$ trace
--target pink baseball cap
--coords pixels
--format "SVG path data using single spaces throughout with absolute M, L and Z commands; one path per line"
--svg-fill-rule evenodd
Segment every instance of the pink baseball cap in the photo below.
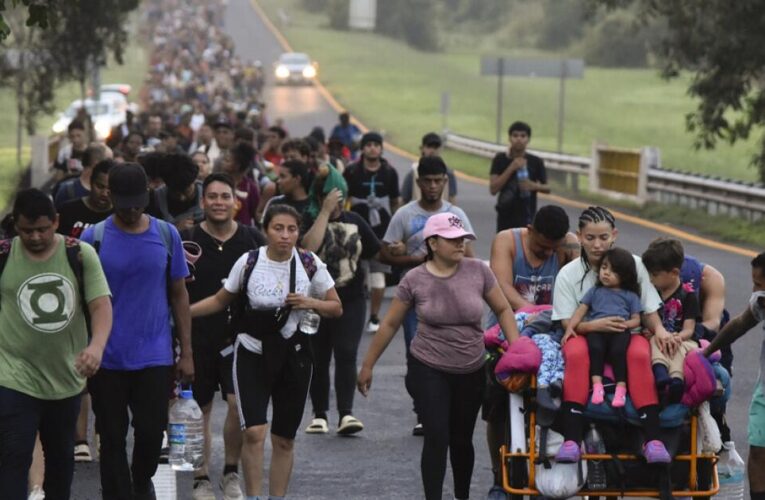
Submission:
M 472 233 L 466 230 L 460 217 L 452 213 L 444 212 L 429 217 L 425 225 L 423 232 L 424 240 L 432 236 L 438 236 L 447 239 L 465 238 L 475 240 L 476 236 Z

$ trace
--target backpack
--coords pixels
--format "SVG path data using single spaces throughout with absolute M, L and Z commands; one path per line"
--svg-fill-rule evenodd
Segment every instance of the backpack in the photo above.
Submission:
M 87 328 L 90 336 L 90 321 L 89 312 L 85 298 L 84 277 L 84 268 L 82 262 L 80 241 L 74 238 L 65 236 L 64 241 L 66 253 L 66 257 L 70 267 L 75 276 L 77 282 L 81 303 L 82 310 L 85 316 Z M 4 239 L 0 241 L 0 274 L 1 276 L 9 258 L 12 245 L 12 239 Z
M 157 224 L 161 239 L 166 249 L 167 256 L 165 273 L 167 286 L 168 302 L 172 282 L 171 275 L 171 264 L 174 250 L 172 234 L 172 230 L 169 223 L 161 219 L 155 218 Z M 93 246 L 97 254 L 100 252 L 100 248 L 104 237 L 106 220 L 96 223 L 93 227 Z
M 247 310 L 249 303 L 247 297 L 247 286 L 250 278 L 259 258 L 260 248 L 256 248 L 247 252 L 247 259 L 243 271 L 243 277 L 240 286 L 238 296 L 231 311 L 229 321 L 232 325 L 241 320 Z M 300 261 L 307 274 L 310 282 L 318 270 L 313 252 L 299 248 L 297 250 Z

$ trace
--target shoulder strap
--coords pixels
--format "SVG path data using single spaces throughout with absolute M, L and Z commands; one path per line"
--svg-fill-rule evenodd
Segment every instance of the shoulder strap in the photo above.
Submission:
M 260 248 L 255 248 L 255 249 L 248 251 L 247 258 L 243 272 L 242 280 L 240 284 L 240 296 L 245 297 L 246 299 L 247 291 L 247 285 L 251 275 L 257 263 L 259 255 Z
M 310 282 L 316 273 L 318 269 L 313 253 L 307 250 L 298 247 L 298 254 L 300 258 L 302 264 L 307 274 Z
M 2 275 L 4 269 L 7 263 L 10 254 L 12 243 L 12 239 L 2 239 L 0 242 L 0 275 Z
M 290 268 L 289 289 L 289 293 L 294 294 L 296 290 L 296 259 L 292 257 L 290 264 Z
M 174 247 L 173 242 L 172 231 L 168 222 L 161 219 L 155 218 L 157 222 L 159 232 L 164 245 L 165 245 L 168 256 L 168 258 L 172 258 L 173 254 Z
M 172 286 L 171 271 L 172 261 L 174 249 L 171 225 L 166 221 L 161 219 L 155 218 L 161 238 L 166 250 L 166 288 L 169 305 L 171 302 L 170 298 L 171 284 Z
M 96 252 L 99 253 L 101 244 L 103 240 L 105 230 L 105 226 L 106 220 L 104 220 L 97 223 L 93 226 L 94 230 L 93 229 L 94 238 L 93 242 L 93 246 Z
M 75 276 L 77 283 L 79 292 L 82 311 L 86 319 L 86 326 L 90 336 L 90 319 L 85 292 L 84 269 L 80 241 L 71 237 L 65 237 L 66 256 L 70 267 Z

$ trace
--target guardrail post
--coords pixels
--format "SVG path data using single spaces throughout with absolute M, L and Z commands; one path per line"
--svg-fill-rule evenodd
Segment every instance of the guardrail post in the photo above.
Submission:
M 643 203 L 647 200 L 648 196 L 647 189 L 647 184 L 648 172 L 654 162 L 654 157 L 658 156 L 655 148 L 648 147 L 644 147 L 641 149 L 639 170 L 638 172 L 637 197 L 640 202 Z
M 31 153 L 30 176 L 30 185 L 37 188 L 41 187 L 49 179 L 49 150 L 48 137 L 41 135 L 35 135 L 31 137 Z
M 591 161 L 589 167 L 589 191 L 593 193 L 599 192 L 600 188 L 599 178 L 600 160 L 600 156 L 598 152 L 598 148 L 599 146 L 597 142 L 593 142 L 591 150 Z

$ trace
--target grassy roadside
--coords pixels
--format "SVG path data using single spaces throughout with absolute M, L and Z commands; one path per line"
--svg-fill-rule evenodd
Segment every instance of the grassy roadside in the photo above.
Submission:
M 24 132 L 21 167 L 16 162 L 16 99 L 12 89 L 2 88 L 0 92 L 0 115 L 7 118 L 0 122 L 0 210 L 6 206 L 16 189 L 19 179 L 30 159 L 29 138 Z M 140 88 L 145 77 L 148 61 L 145 49 L 138 37 L 133 35 L 125 52 L 123 66 L 111 61 L 102 71 L 101 79 L 103 83 L 128 83 L 133 87 L 132 98 L 136 99 Z M 66 83 L 57 88 L 55 103 L 57 112 L 48 116 L 43 116 L 38 119 L 37 130 L 39 134 L 50 134 L 52 125 L 58 117 L 57 113 L 64 110 L 74 100 L 80 98 L 80 89 L 78 83 Z
M 278 19 L 276 12 L 281 8 L 289 14 L 289 25 L 280 28 L 296 50 L 305 50 L 320 63 L 321 80 L 338 100 L 369 126 L 385 130 L 393 143 L 413 152 L 423 131 L 441 129 L 440 96 L 443 90 L 451 93 L 451 107 L 448 129 L 488 140 L 495 139 L 496 78 L 479 76 L 480 51 L 471 48 L 458 52 L 430 54 L 413 50 L 405 44 L 371 33 L 332 31 L 324 15 L 303 11 L 300 0 L 258 0 L 273 20 Z M 685 132 L 684 115 L 693 109 L 695 103 L 685 95 L 687 79 L 665 82 L 651 69 L 637 70 L 586 68 L 584 79 L 568 81 L 567 88 L 564 152 L 589 155 L 593 139 L 621 147 L 659 146 L 666 167 L 754 180 L 757 173 L 747 165 L 756 148 L 756 140 L 733 147 L 722 145 L 714 152 L 694 151 L 692 137 Z M 505 86 L 504 124 L 521 117 L 534 127 L 533 147 L 544 150 L 556 150 L 558 80 L 518 78 L 507 80 Z M 528 54 L 510 49 L 505 52 L 516 57 Z

